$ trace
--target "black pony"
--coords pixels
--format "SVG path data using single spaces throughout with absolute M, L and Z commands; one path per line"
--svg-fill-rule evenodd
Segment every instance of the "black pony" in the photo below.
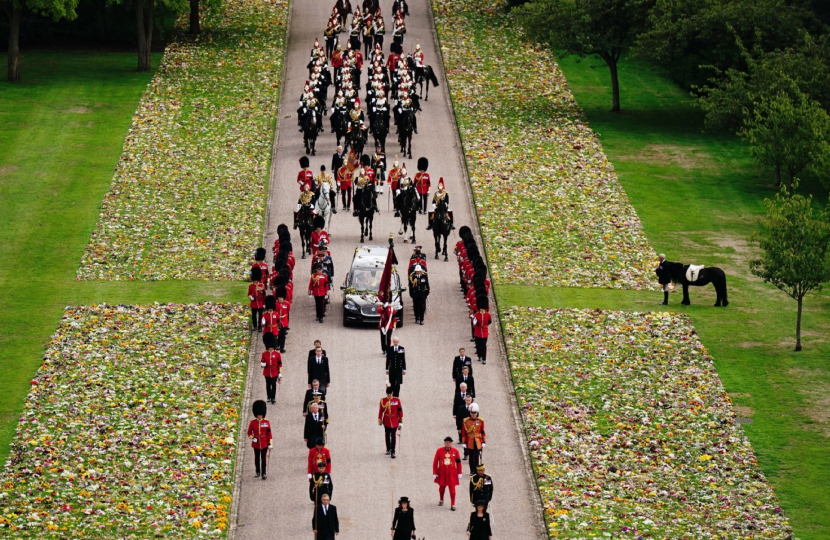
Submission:
M 413 244 L 416 242 L 415 233 L 416 235 L 416 221 L 420 204 L 420 199 L 414 187 L 408 187 L 410 188 L 401 190 L 395 199 L 396 209 L 396 214 L 399 214 L 401 219 L 401 227 L 398 233 L 404 235 L 410 227 L 412 232 L 411 240 Z M 405 235 L 403 242 L 408 242 Z
M 671 282 L 682 285 L 683 289 L 683 299 L 681 304 L 686 305 L 690 305 L 690 301 L 688 291 L 688 286 L 705 286 L 712 283 L 716 291 L 717 299 L 714 307 L 728 307 L 726 276 L 724 271 L 717 267 L 705 267 L 701 269 L 696 280 L 692 282 L 688 281 L 686 273 L 690 265 L 684 265 L 681 263 L 663 261 L 656 271 L 660 282 L 665 283 Z

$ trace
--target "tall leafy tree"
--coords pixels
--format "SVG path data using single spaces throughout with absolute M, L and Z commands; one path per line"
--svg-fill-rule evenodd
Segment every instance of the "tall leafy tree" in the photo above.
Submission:
M 649 12 L 655 0 L 534 0 L 513 9 L 517 18 L 531 37 L 566 55 L 574 54 L 582 57 L 593 55 L 600 57 L 608 66 L 611 78 L 612 94 L 612 112 L 620 112 L 620 92 L 617 62 L 630 47 L 639 33 L 646 28 Z
M 79 0 L 0 0 L 0 6 L 9 18 L 9 33 L 8 56 L 7 77 L 10 82 L 20 81 L 20 49 L 19 45 L 20 25 L 24 10 L 52 17 L 56 20 L 64 18 L 71 20 L 77 16 L 75 10 Z
M 183 12 L 188 6 L 188 0 L 113 0 L 114 3 L 118 3 L 131 2 L 135 15 L 137 34 L 138 71 L 149 71 L 151 68 L 151 55 L 154 26 L 154 18 L 156 5 L 164 6 L 172 11 Z
M 662 66 L 679 82 L 687 86 L 702 85 L 711 74 L 709 67 L 720 73 L 730 69 L 745 69 L 742 45 L 753 51 L 756 47 L 765 52 L 791 47 L 800 40 L 803 31 L 822 32 L 820 23 L 810 8 L 810 0 L 697 0 L 691 1 L 657 0 L 650 13 L 648 29 L 638 36 L 635 52 Z
M 811 196 L 805 197 L 790 192 L 783 188 L 774 200 L 766 199 L 767 214 L 753 238 L 760 246 L 763 256 L 750 262 L 751 272 L 784 292 L 797 302 L 796 340 L 795 351 L 802 351 L 801 330 L 803 299 L 809 292 L 820 290 L 823 283 L 830 281 L 830 207 L 814 216 Z
M 790 183 L 795 182 L 795 177 L 810 166 L 818 176 L 826 177 L 823 165 L 827 163 L 830 152 L 830 117 L 818 103 L 800 92 L 795 98 L 781 91 L 777 96 L 763 97 L 755 104 L 754 113 L 748 117 L 744 128 L 739 131 L 739 135 L 750 144 L 750 151 L 756 159 L 766 166 L 774 170 L 777 187 L 782 183 L 782 172 L 788 176 Z

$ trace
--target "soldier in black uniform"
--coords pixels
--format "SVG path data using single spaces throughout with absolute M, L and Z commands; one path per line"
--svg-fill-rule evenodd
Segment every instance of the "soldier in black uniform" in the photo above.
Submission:
M 309 491 L 310 499 L 317 504 L 319 504 L 324 494 L 325 494 L 331 497 L 333 493 L 333 483 L 330 474 L 325 472 L 326 466 L 324 462 L 317 463 L 318 472 L 315 472 L 309 482 Z
M 426 308 L 427 299 L 430 293 L 430 289 L 428 277 L 421 264 L 416 264 L 412 273 L 409 278 L 410 284 L 410 296 L 412 297 L 416 324 L 423 325 Z
M 392 389 L 393 397 L 399 397 L 400 387 L 403 381 L 403 377 L 406 373 L 406 363 L 404 347 L 399 346 L 399 339 L 393 336 L 392 345 L 386 350 L 386 373 L 388 376 L 389 385 Z
M 476 474 L 471 477 L 469 486 L 470 500 L 471 504 L 475 504 L 479 501 L 483 501 L 489 505 L 493 495 L 493 482 L 491 477 L 485 473 L 485 466 L 481 462 L 477 467 Z

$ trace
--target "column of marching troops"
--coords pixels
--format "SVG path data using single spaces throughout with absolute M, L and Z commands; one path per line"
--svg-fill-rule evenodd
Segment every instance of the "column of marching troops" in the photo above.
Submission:
M 348 132 L 366 129 L 358 95 L 363 60 L 358 41 L 362 35 L 367 56 L 371 52 L 367 101 L 371 118 L 379 116 L 388 128 L 389 112 L 385 92 L 391 74 L 397 93 L 396 115 L 420 108 L 409 69 L 423 70 L 425 58 L 418 44 L 410 62 L 401 56 L 408 7 L 405 0 L 395 0 L 393 7 L 394 24 L 392 52 L 384 63 L 382 48 L 385 27 L 377 0 L 365 0 L 353 15 L 347 51 L 342 53 L 338 38 L 352 9 L 349 0 L 338 0 L 325 30 L 326 48 L 324 53 L 316 40 L 298 113 L 314 112 L 322 132 L 321 118 L 325 114 L 326 88 L 332 83 L 327 59 L 335 69 L 336 96 L 332 105 L 332 132 L 338 115 L 348 115 Z M 276 388 L 282 379 L 282 362 L 294 293 L 293 274 L 295 263 L 289 228 L 281 223 L 273 249 L 273 267 L 268 267 L 265 248 L 256 249 L 248 292 L 252 331 L 261 333 L 265 350 L 260 358 L 266 385 L 266 400 L 255 400 L 247 433 L 254 451 L 256 477 L 265 480 L 273 436 L 265 402 L 276 403 Z M 471 539 L 491 539 L 493 479 L 485 473 L 482 458 L 487 441 L 484 420 L 479 416 L 472 361 L 463 347 L 452 361 L 452 377 L 454 385 L 453 416 L 463 455 L 453 446 L 454 439 L 448 436 L 433 457 L 433 478 L 439 489 L 439 506 L 443 506 L 445 493 L 449 490 L 451 510 L 456 511 L 455 493 L 463 474 L 462 462 L 468 460 L 470 471 L 469 495 L 474 508 L 466 531 Z M 337 509 L 331 502 L 333 491 L 331 452 L 326 447 L 326 431 L 330 418 L 325 396 L 331 381 L 328 357 L 319 340 L 307 357 L 308 388 L 303 401 L 304 439 L 309 451 L 306 466 L 310 500 L 314 503 L 312 524 L 315 540 L 333 539 L 339 532 Z M 298 209 L 313 204 L 327 183 L 334 213 L 338 188 L 344 210 L 351 207 L 353 188 L 382 188 L 387 178 L 384 152 L 379 144 L 371 159 L 352 146 L 347 155 L 340 146 L 331 163 L 336 180 L 322 167 L 317 178 L 310 172 L 308 157 L 301 158 L 298 180 L 301 192 Z M 469 226 L 459 229 L 460 240 L 456 246 L 460 283 L 469 308 L 472 339 L 478 362 L 486 364 L 488 328 L 492 321 L 489 312 L 487 271 Z M 378 422 L 385 430 L 386 455 L 396 459 L 397 441 L 404 422 L 400 390 L 406 370 L 405 350 L 393 334 L 397 323 L 395 309 L 387 303 L 379 307 L 381 348 L 386 357 L 387 389 L 379 404 Z M 317 321 L 323 322 L 334 275 L 326 223 L 317 215 L 311 235 L 312 263 L 308 294 L 314 298 Z M 419 199 L 419 213 L 426 213 L 430 186 L 427 158 L 419 158 L 414 182 L 396 159 L 387 177 L 394 196 L 413 188 Z M 407 267 L 416 322 L 423 326 L 429 289 L 426 259 L 417 246 Z M 407 497 L 400 498 L 390 530 L 394 540 L 415 538 L 414 512 Z M 441 178 L 432 205 L 443 201 L 449 209 L 449 198 Z

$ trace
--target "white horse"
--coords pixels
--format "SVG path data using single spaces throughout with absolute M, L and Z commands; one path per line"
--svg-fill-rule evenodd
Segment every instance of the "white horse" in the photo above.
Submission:
M 332 207 L 330 201 L 330 187 L 328 183 L 322 183 L 321 189 L 314 208 L 316 215 L 323 217 L 325 221 L 325 230 L 330 232 L 329 228 L 332 215 Z

